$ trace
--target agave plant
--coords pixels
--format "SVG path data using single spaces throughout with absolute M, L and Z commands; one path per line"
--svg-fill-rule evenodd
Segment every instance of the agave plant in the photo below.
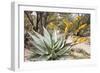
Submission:
M 64 38 L 62 37 L 58 38 L 56 31 L 55 31 L 51 34 L 47 29 L 43 27 L 44 30 L 43 35 L 40 34 L 34 31 L 33 30 L 33 34 L 29 33 L 29 34 L 32 38 L 31 42 L 35 47 L 36 48 L 32 48 L 33 52 L 37 53 L 35 54 L 38 55 L 37 58 L 38 60 L 42 59 L 47 60 L 55 60 L 63 58 L 65 55 L 67 58 L 67 52 L 68 54 L 70 47 L 71 49 L 70 43 L 69 45 L 67 44 L 66 43 Z M 33 59 L 35 56 L 34 54 Z

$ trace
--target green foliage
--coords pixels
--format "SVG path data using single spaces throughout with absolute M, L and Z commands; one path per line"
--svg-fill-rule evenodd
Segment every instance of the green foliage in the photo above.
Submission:
M 38 33 L 34 31 L 33 30 L 34 35 L 33 36 L 30 32 L 29 34 L 32 38 L 34 40 L 30 42 L 35 46 L 36 49 L 32 48 L 34 50 L 32 51 L 36 51 L 34 52 L 40 56 L 40 57 L 37 58 L 41 58 L 41 57 L 46 60 L 54 60 L 62 58 L 65 54 L 66 53 L 68 52 L 71 46 L 70 45 L 66 45 L 65 40 L 66 39 L 61 38 L 63 37 L 59 38 L 58 39 L 57 34 L 55 30 L 53 33 L 54 34 L 50 34 L 44 27 L 43 30 L 44 28 L 43 36 Z

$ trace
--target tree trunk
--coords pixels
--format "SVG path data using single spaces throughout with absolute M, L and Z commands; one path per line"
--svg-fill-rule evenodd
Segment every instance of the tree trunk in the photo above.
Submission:
M 37 18 L 36 31 L 39 32 L 41 34 L 43 34 L 43 27 L 46 27 L 47 23 L 47 16 L 48 16 L 47 12 L 37 12 Z

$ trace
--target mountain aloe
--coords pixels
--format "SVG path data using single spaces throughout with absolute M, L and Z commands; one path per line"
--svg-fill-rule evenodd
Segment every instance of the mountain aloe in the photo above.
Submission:
M 66 42 L 64 38 L 62 37 L 58 38 L 56 31 L 55 31 L 51 34 L 47 29 L 43 27 L 44 30 L 43 35 L 40 34 L 34 31 L 33 30 L 33 34 L 29 33 L 29 34 L 32 38 L 32 40 L 30 41 L 34 46 L 36 48 L 32 48 L 33 52 L 37 53 L 35 54 L 39 56 L 37 57 L 38 59 L 39 61 L 42 57 L 42 59 L 47 60 L 56 60 L 62 58 L 64 58 L 62 57 L 66 55 L 67 58 L 66 52 L 67 53 L 68 53 L 70 48 L 71 48 L 71 46 L 66 44 Z M 34 55 L 33 59 L 35 57 Z

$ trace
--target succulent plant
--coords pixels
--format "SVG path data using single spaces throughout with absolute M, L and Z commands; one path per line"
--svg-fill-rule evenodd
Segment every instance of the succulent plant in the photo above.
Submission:
M 67 59 L 67 52 L 68 54 L 70 47 L 71 49 L 70 43 L 69 45 L 67 44 L 66 43 L 65 39 L 62 37 L 58 38 L 56 31 L 55 29 L 53 33 L 50 33 L 47 29 L 43 27 L 44 33 L 43 31 L 43 35 L 40 34 L 34 31 L 33 30 L 33 34 L 31 33 L 28 34 L 32 37 L 32 40 L 29 41 L 34 45 L 35 48 L 32 48 L 33 52 L 35 52 L 35 55 L 33 55 L 33 59 L 37 54 L 37 59 L 40 60 L 40 59 L 49 60 L 57 60 L 63 58 L 65 55 Z

